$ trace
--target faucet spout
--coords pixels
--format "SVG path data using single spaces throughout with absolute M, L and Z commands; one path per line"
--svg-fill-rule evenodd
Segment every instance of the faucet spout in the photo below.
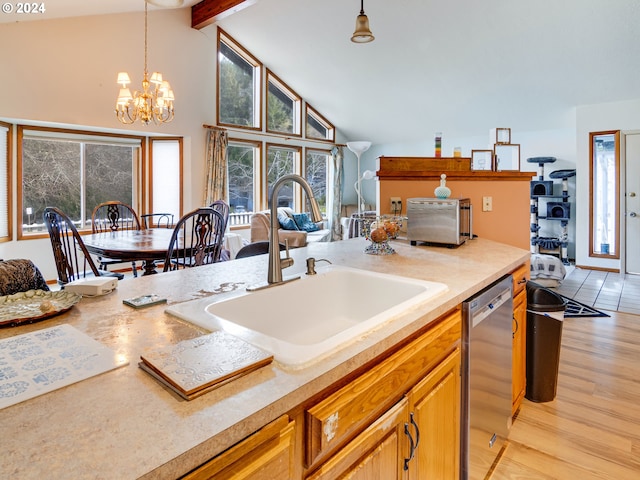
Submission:
M 302 187 L 306 194 L 310 205 L 312 221 L 317 222 L 322 221 L 322 215 L 310 185 L 304 178 L 296 174 L 287 174 L 278 179 L 273 188 L 270 204 L 270 213 L 271 217 L 270 222 L 269 248 L 268 285 L 275 285 L 283 283 L 282 268 L 283 270 L 283 260 L 280 255 L 279 240 L 278 234 L 279 224 L 277 217 L 277 204 L 278 194 L 283 184 L 290 181 L 296 182 Z M 293 264 L 293 260 L 288 255 L 287 249 L 287 256 L 284 260 L 285 268 Z

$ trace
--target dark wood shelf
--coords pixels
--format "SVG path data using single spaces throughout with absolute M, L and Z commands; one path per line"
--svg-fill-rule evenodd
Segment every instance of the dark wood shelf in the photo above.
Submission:
M 388 157 L 380 156 L 379 161 L 380 168 L 377 173 L 378 178 L 382 180 L 405 180 L 409 181 L 424 180 L 439 180 L 442 173 L 447 175 L 447 181 L 514 181 L 512 180 L 530 182 L 533 177 L 539 175 L 535 172 L 507 171 L 474 171 L 470 170 L 471 159 L 466 157 Z

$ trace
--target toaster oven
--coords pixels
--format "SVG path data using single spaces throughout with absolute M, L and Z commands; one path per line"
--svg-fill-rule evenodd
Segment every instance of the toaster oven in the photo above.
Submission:
M 452 246 L 457 246 L 465 243 L 467 239 L 473 238 L 472 227 L 472 206 L 469 198 L 449 198 L 445 199 L 433 198 L 408 198 L 407 203 L 407 237 L 411 245 L 415 245 L 419 242 Z

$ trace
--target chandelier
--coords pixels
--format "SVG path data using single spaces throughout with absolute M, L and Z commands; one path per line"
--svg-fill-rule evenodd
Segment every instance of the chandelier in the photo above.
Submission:
M 156 124 L 172 122 L 174 115 L 174 95 L 168 81 L 162 79 L 162 73 L 154 72 L 149 78 L 147 67 L 147 16 L 148 4 L 145 0 L 144 45 L 144 72 L 141 91 L 135 91 L 133 96 L 127 86 L 131 81 L 127 72 L 118 72 L 117 83 L 121 85 L 117 100 L 115 112 L 118 120 L 124 124 L 131 124 L 139 119 L 143 124 L 147 125 L 152 121 Z

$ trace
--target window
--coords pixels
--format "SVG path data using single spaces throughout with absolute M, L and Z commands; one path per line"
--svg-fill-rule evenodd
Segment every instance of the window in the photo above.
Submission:
M 327 197 L 328 171 L 329 160 L 331 156 L 330 152 L 313 150 L 307 150 L 306 159 L 306 168 L 305 177 L 309 182 L 312 188 L 313 193 L 322 213 L 326 218 L 327 208 Z
M 11 225 L 10 205 L 11 195 L 11 186 L 10 182 L 11 176 L 11 133 L 12 135 L 11 125 L 0 122 L 0 241 L 10 241 L 12 232 Z
M 248 224 L 250 215 L 254 210 L 255 198 L 259 198 L 258 188 L 261 182 L 255 182 L 255 174 L 260 171 L 259 167 L 261 150 L 259 143 L 235 141 L 230 140 L 227 148 L 228 182 L 230 213 L 230 225 Z
M 150 143 L 151 154 L 150 159 L 150 171 L 151 185 L 149 199 L 150 213 L 173 213 L 175 221 L 182 216 L 182 157 L 182 138 L 151 138 Z
M 589 255 L 592 257 L 619 258 L 619 181 L 620 131 L 615 131 L 590 133 L 590 223 Z
M 334 141 L 335 137 L 335 128 L 317 112 L 307 104 L 306 113 L 306 137 L 310 139 L 317 139 L 321 140 Z
M 227 150 L 228 184 L 229 194 L 228 202 L 231 208 L 230 222 L 232 226 L 249 224 L 251 213 L 269 208 L 268 200 L 276 181 L 285 174 L 297 173 L 303 175 L 310 182 L 322 211 L 327 212 L 328 153 L 320 143 L 330 143 L 335 141 L 335 127 L 314 109 L 307 105 L 302 109 L 303 99 L 271 71 L 263 68 L 258 59 L 222 30 L 218 28 L 218 124 L 236 132 L 235 138 L 230 138 Z M 292 183 L 283 185 L 279 193 L 278 204 L 299 211 L 307 208 L 302 189 Z M 255 141 L 256 136 L 267 135 L 275 143 L 280 136 L 283 143 L 293 138 L 295 146 Z M 266 109 L 266 126 L 261 123 L 263 105 Z
M 267 70 L 267 131 L 278 133 L 286 133 L 298 136 L 301 135 L 300 130 L 301 98 L 290 89 L 271 72 Z
M 261 129 L 261 64 L 235 41 L 218 28 L 218 124 L 222 125 L 256 129 Z
M 285 175 L 299 172 L 300 154 L 300 149 L 285 146 L 275 145 L 267 145 L 267 188 L 268 196 L 270 199 L 274 187 L 279 178 Z M 300 204 L 296 197 L 296 192 L 293 181 L 288 184 L 283 185 L 278 193 L 278 200 L 277 205 L 283 207 L 289 207 L 294 209 Z
M 18 205 L 21 216 L 19 223 L 19 236 L 47 232 L 42 220 L 43 211 L 46 206 L 57 206 L 75 221 L 80 230 L 89 228 L 93 208 L 101 202 L 118 199 L 138 210 L 140 193 L 139 178 L 142 137 L 128 136 L 112 136 L 107 134 L 18 126 L 18 177 L 19 183 Z

